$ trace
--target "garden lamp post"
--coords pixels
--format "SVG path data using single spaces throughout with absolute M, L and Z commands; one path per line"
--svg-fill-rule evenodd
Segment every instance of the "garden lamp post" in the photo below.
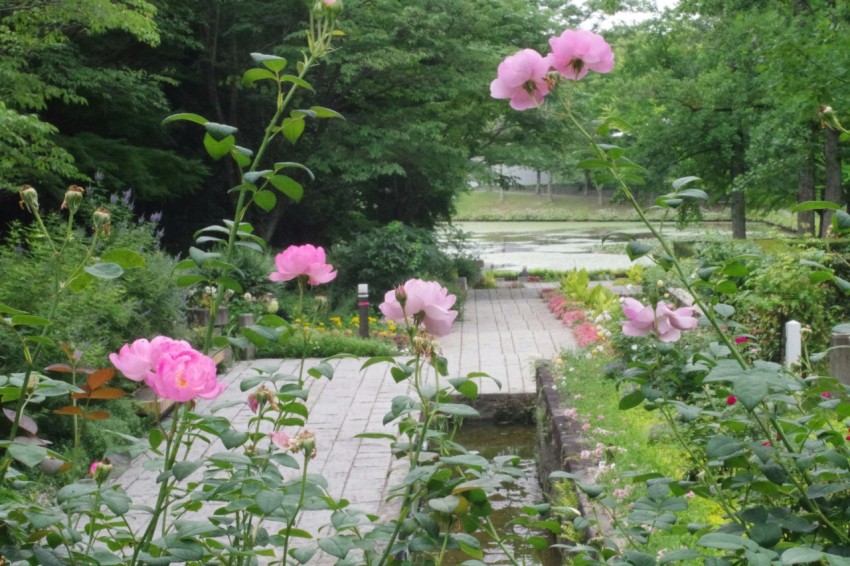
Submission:
M 358 285 L 358 297 L 359 319 L 359 336 L 363 338 L 369 338 L 369 318 L 368 284 L 362 283 Z

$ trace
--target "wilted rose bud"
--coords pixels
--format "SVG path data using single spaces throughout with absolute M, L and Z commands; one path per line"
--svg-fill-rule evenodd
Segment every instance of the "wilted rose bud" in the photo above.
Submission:
M 68 209 L 71 214 L 75 214 L 78 210 L 82 201 L 83 197 L 85 191 L 83 187 L 76 185 L 72 185 L 67 188 L 63 202 L 59 209 Z
M 105 235 L 109 236 L 111 227 L 111 215 L 108 209 L 104 207 L 99 207 L 93 214 L 93 218 L 94 228 L 96 232 L 101 232 Z
M 315 435 L 308 431 L 302 431 L 295 436 L 294 443 L 295 447 L 293 448 L 293 452 L 297 452 L 303 449 L 306 457 L 315 458 L 317 453 Z
M 20 203 L 21 209 L 25 206 L 30 212 L 34 213 L 39 210 L 38 194 L 35 188 L 30 185 L 26 184 L 21 186 L 19 193 L 21 199 Z
M 437 344 L 434 338 L 429 333 L 421 332 L 413 338 L 412 348 L 415 353 L 425 358 L 431 358 L 433 354 L 437 351 Z

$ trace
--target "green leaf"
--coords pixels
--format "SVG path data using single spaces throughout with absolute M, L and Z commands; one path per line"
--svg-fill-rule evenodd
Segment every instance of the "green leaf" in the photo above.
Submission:
M 92 480 L 82 480 L 75 483 L 64 486 L 58 491 L 56 496 L 58 504 L 61 504 L 69 500 L 90 495 L 96 492 L 98 488 L 97 484 Z
M 699 200 L 708 200 L 708 194 L 704 191 L 700 189 L 692 189 L 679 190 L 676 194 L 678 197 L 698 199 Z
M 180 481 L 186 478 L 198 469 L 204 464 L 204 460 L 200 459 L 198 460 L 187 460 L 176 463 L 172 468 L 172 473 L 177 480 Z
M 648 243 L 632 240 L 627 243 L 626 252 L 630 260 L 633 261 L 648 254 L 652 250 L 652 246 Z
M 815 499 L 828 496 L 837 493 L 850 490 L 850 483 L 846 482 L 839 482 L 841 483 L 815 484 L 809 486 L 806 491 L 806 496 L 811 499 Z
M 208 279 L 204 276 L 195 274 L 185 274 L 178 276 L 175 280 L 175 285 L 179 287 L 188 287 L 194 285 L 198 283 L 204 282 Z
M 20 462 L 28 467 L 33 467 L 37 465 L 48 456 L 47 450 L 41 446 L 16 443 L 14 442 L 8 446 L 8 453 L 11 457 Z
M 164 439 L 164 432 L 159 428 L 155 427 L 151 428 L 148 434 L 148 441 L 151 449 L 156 450 L 161 444 Z
M 224 276 L 220 276 L 213 281 L 218 286 L 224 289 L 228 289 L 237 293 L 243 293 L 243 289 L 240 283 L 235 279 L 231 277 Z
M 436 411 L 458 417 L 475 417 L 479 416 L 479 412 L 471 406 L 461 404 L 443 403 L 435 403 L 434 407 Z
M 672 185 L 673 189 L 678 191 L 680 188 L 694 182 L 702 180 L 698 177 L 694 176 L 687 176 L 683 177 L 673 180 Z
M 304 165 L 299 163 L 293 162 L 279 162 L 274 164 L 274 171 L 276 172 L 281 169 L 288 168 L 296 168 L 301 169 L 307 173 L 311 180 L 315 180 L 315 176 L 311 170 Z
M 785 565 L 806 564 L 816 562 L 820 562 L 824 555 L 821 551 L 806 547 L 794 547 L 785 551 L 781 556 L 781 563 Z
M 832 224 L 834 233 L 838 234 L 842 234 L 850 231 L 850 214 L 843 210 L 837 210 L 833 216 Z
M 101 257 L 101 260 L 105 262 L 110 262 L 119 265 L 121 268 L 126 269 L 140 268 L 145 266 L 146 264 L 144 257 L 137 252 L 129 249 L 114 249 L 106 251 Z
M 122 565 L 125 563 L 123 559 L 116 555 L 104 549 L 97 549 L 92 552 L 92 557 L 98 566 L 115 566 Z
M 314 112 L 317 118 L 335 118 L 344 119 L 343 115 L 333 110 L 324 107 L 318 106 L 311 106 L 310 110 Z
M 278 190 L 295 202 L 300 202 L 304 194 L 304 190 L 302 185 L 290 177 L 283 175 L 275 175 L 269 178 L 269 182 Z
M 203 144 L 207 152 L 214 160 L 218 160 L 230 153 L 235 144 L 235 137 L 229 136 L 217 141 L 211 134 L 207 133 L 203 139 Z
M 179 113 L 166 117 L 162 122 L 163 125 L 173 122 L 178 121 L 190 121 L 200 125 L 205 125 L 208 121 L 207 119 L 197 114 L 191 113 Z
M 735 308 L 729 304 L 718 303 L 713 306 L 713 311 L 723 318 L 728 318 L 732 316 L 735 312 Z
M 272 71 L 277 73 L 284 69 L 288 61 L 282 57 L 267 54 L 257 53 L 251 53 L 250 56 L 255 62 L 261 64 Z
M 254 194 L 253 199 L 254 203 L 258 205 L 262 209 L 267 212 L 269 212 L 277 205 L 277 198 L 273 192 L 269 191 L 259 191 Z
M 740 453 L 743 447 L 742 442 L 730 437 L 721 435 L 717 435 L 710 438 L 706 446 L 706 452 L 709 457 L 724 460 Z
M 310 561 L 317 551 L 317 549 L 313 548 L 298 548 L 290 550 L 290 555 L 297 561 L 301 564 L 306 564 Z
M 747 409 L 752 410 L 762 402 L 768 394 L 768 387 L 766 382 L 757 376 L 748 376 L 735 381 L 733 385 L 733 393 L 737 398 Z
M 234 134 L 238 132 L 238 129 L 229 125 L 212 122 L 206 122 L 204 126 L 208 134 L 216 141 L 223 141 L 229 138 L 232 138 Z
M 83 268 L 85 272 L 97 278 L 108 280 L 119 278 L 123 273 L 123 269 L 117 263 L 107 262 L 99 263 Z
M 698 545 L 716 549 L 727 550 L 757 549 L 758 545 L 751 541 L 740 536 L 724 533 L 713 532 L 702 536 L 697 542 Z
M 26 314 L 21 314 L 19 315 L 13 315 L 10 320 L 11 324 L 14 326 L 46 326 L 52 324 L 50 320 L 46 318 L 38 316 Z
M 311 91 L 315 89 L 305 80 L 293 75 L 281 75 L 280 79 L 281 83 L 288 82 L 296 85 Z
M 619 402 L 619 410 L 627 410 L 635 407 L 641 404 L 645 398 L 644 391 L 637 389 L 628 393 L 621 398 Z
M 715 290 L 720 293 L 728 295 L 734 295 L 737 291 L 738 288 L 736 283 L 730 279 L 726 279 L 719 282 L 715 285 Z
M 680 562 L 690 560 L 694 560 L 702 557 L 701 553 L 691 550 L 675 550 L 665 553 L 659 560 L 658 564 L 667 564 L 675 562 Z
M 238 431 L 234 429 L 229 429 L 220 434 L 220 438 L 227 449 L 232 449 L 241 446 L 247 441 L 249 436 L 247 432 L 242 431 Z
M 281 129 L 285 138 L 291 143 L 296 143 L 305 129 L 305 122 L 303 118 L 285 118 L 282 123 Z
M 333 537 L 321 539 L 318 542 L 318 546 L 325 552 L 340 559 L 344 559 L 350 550 L 354 548 L 353 543 L 343 536 L 338 535 Z
M 773 548 L 781 539 L 783 534 L 780 526 L 772 522 L 766 522 L 766 523 L 754 525 L 748 532 L 748 536 L 762 547 L 767 548 Z
M 198 520 L 178 519 L 173 522 L 177 531 L 181 537 L 197 537 L 216 536 L 223 533 L 222 529 L 212 523 L 208 520 Z
M 457 508 L 460 503 L 460 497 L 451 495 L 441 498 L 435 498 L 428 501 L 428 506 L 434 510 L 441 513 L 450 514 Z
M 111 489 L 103 489 L 101 492 L 101 498 L 109 509 L 117 516 L 122 516 L 129 512 L 132 502 L 129 496 L 125 493 Z
M 11 307 L 7 305 L 0 303 L 0 313 L 14 315 L 20 315 L 27 314 L 26 311 L 19 310 Z
M 256 82 L 262 80 L 276 80 L 277 78 L 275 74 L 267 69 L 257 68 L 253 68 L 246 71 L 243 75 L 242 80 L 242 84 L 248 86 L 252 85 Z
M 799 212 L 815 210 L 838 210 L 842 208 L 842 204 L 829 201 L 805 201 L 790 208 L 791 212 Z
M 283 492 L 270 490 L 262 490 L 255 496 L 255 502 L 262 512 L 264 514 L 268 515 L 278 509 L 283 502 L 284 498 Z

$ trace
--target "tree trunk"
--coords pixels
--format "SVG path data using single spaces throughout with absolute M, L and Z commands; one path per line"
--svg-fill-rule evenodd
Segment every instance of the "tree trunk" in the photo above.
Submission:
M 841 163 L 839 149 L 839 138 L 840 132 L 827 126 L 825 130 L 824 159 L 825 176 L 824 181 L 824 200 L 838 203 L 842 203 L 841 170 Z M 822 238 L 826 236 L 832 221 L 833 211 L 825 210 L 822 216 L 820 235 Z
M 541 193 L 541 172 L 538 168 L 536 171 L 536 194 L 539 196 Z
M 811 146 L 807 142 L 802 162 L 799 169 L 797 200 L 798 203 L 815 200 L 815 159 Z M 815 236 L 815 220 L 814 211 L 810 210 L 808 211 L 801 211 L 797 213 L 797 234 Z M 817 130 L 817 125 L 813 122 L 812 127 L 813 135 Z
M 591 183 L 591 175 L 589 170 L 585 169 L 584 172 L 584 187 L 583 185 L 584 196 L 587 197 L 589 191 L 589 187 Z
M 547 195 L 547 202 L 551 203 L 552 201 L 553 203 L 552 184 L 552 175 L 551 171 L 548 172 Z
M 746 239 L 746 204 L 745 195 L 742 188 L 733 188 L 731 195 L 730 202 L 732 229 L 732 237 L 736 239 Z M 730 185 L 734 187 L 736 178 L 746 171 L 745 148 L 743 137 L 743 132 L 739 131 L 737 139 L 733 149 L 732 160 L 730 170 Z

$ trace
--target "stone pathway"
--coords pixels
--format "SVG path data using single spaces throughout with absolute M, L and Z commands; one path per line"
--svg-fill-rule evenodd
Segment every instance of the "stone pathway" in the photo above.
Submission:
M 389 364 L 378 364 L 361 371 L 362 359 L 333 360 L 334 376 L 332 380 L 307 377 L 309 417 L 308 429 L 316 435 L 318 455 L 310 464 L 310 471 L 324 476 L 334 497 L 348 499 L 355 508 L 387 518 L 398 512 L 398 499 L 387 500 L 391 490 L 406 474 L 405 463 L 392 458 L 387 440 L 353 438 L 361 432 L 395 432 L 394 427 L 381 424 L 395 396 L 408 394 L 409 383 L 396 384 L 389 374 Z M 498 390 L 492 380 L 482 380 L 481 393 L 510 395 L 535 393 L 534 362 L 539 359 L 550 359 L 561 350 L 575 347 L 574 337 L 548 310 L 539 296 L 540 284 L 527 284 L 525 288 L 503 288 L 491 290 L 470 290 L 464 309 L 463 319 L 457 322 L 452 333 L 440 340 L 443 354 L 448 359 L 450 375 L 465 375 L 471 372 L 485 371 L 502 382 L 502 390 Z M 240 380 L 256 375 L 256 367 L 277 373 L 298 374 L 299 360 L 256 360 L 237 363 L 223 378 L 230 386 L 217 400 L 198 403 L 197 412 L 206 414 L 216 406 L 245 400 L 248 395 L 239 389 Z M 157 494 L 156 474 L 143 468 L 150 455 L 142 455 L 117 480 L 137 504 L 153 505 Z M 252 414 L 246 403 L 241 402 L 221 409 L 215 415 L 228 418 L 237 430 L 244 430 Z M 320 529 L 329 523 L 329 512 L 304 512 L 298 526 L 321 537 L 331 533 Z M 191 451 L 190 458 L 199 458 L 225 450 L 221 443 L 200 444 Z M 130 520 L 139 527 L 147 522 L 148 514 L 138 511 Z M 335 559 L 317 556 L 316 564 L 333 563 Z M 321 360 L 311 359 L 306 362 L 306 369 L 317 365 Z M 199 470 L 184 481 L 200 478 L 203 470 Z

